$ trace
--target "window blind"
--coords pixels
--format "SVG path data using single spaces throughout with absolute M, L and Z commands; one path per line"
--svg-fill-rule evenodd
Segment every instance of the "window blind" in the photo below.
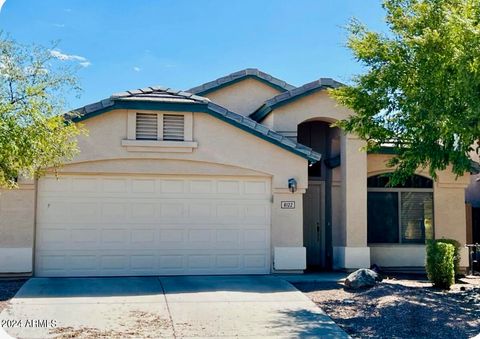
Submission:
M 401 192 L 401 203 L 400 214 L 402 243 L 425 243 L 425 239 L 433 239 L 433 193 L 424 192 Z

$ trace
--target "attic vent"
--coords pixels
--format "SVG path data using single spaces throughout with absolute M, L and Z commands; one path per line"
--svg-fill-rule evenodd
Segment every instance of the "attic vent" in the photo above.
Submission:
M 184 115 L 180 115 L 164 114 L 163 117 L 163 140 L 178 141 L 184 141 Z
M 158 136 L 158 115 L 149 113 L 136 113 L 136 140 L 157 140 Z

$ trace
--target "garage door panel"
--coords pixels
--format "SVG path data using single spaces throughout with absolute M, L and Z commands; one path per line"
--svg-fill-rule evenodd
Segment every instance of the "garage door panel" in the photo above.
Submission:
M 42 228 L 42 230 L 37 237 L 37 248 L 63 249 L 68 248 L 70 243 L 70 232 L 64 228 Z M 37 225 L 38 229 L 42 225 Z
M 71 180 L 71 184 L 72 192 L 93 193 L 97 193 L 99 188 L 98 183 L 98 179 L 96 178 L 72 178 Z
M 229 253 L 212 255 L 207 252 L 203 253 L 187 254 L 159 253 L 155 251 L 139 253 L 120 253 L 115 251 L 107 254 L 95 252 L 83 253 L 67 252 L 63 255 L 44 253 L 37 264 L 41 265 L 43 275 L 48 276 L 93 276 L 158 275 L 181 274 L 265 274 L 265 268 L 268 264 L 268 258 L 264 253 L 254 254 L 233 254 Z
M 195 194 L 209 194 L 214 193 L 215 189 L 215 181 L 211 180 L 190 180 L 188 186 L 189 184 L 189 192 Z
M 245 181 L 244 184 L 244 192 L 249 195 L 264 195 L 269 193 L 268 190 L 268 186 L 266 182 L 262 181 Z
M 185 184 L 184 180 L 167 179 L 165 180 L 161 180 L 160 185 L 160 192 L 163 193 L 169 193 L 167 194 L 176 193 L 184 193 L 185 191 Z
M 146 197 L 147 196 L 151 195 L 148 193 L 155 193 L 156 191 L 156 180 L 152 179 L 133 179 L 131 185 L 132 183 L 132 185 L 131 189 L 132 193 L 139 193 L 146 194 Z
M 129 213 L 129 204 L 126 202 L 105 202 L 101 204 L 101 221 L 104 223 L 113 223 L 125 221 Z
M 270 271 L 270 179 L 197 177 L 181 178 L 122 176 L 111 177 L 65 176 L 58 179 L 48 177 L 40 180 L 39 189 L 36 258 L 36 274 L 40 276 L 102 276 L 192 274 L 264 274 Z

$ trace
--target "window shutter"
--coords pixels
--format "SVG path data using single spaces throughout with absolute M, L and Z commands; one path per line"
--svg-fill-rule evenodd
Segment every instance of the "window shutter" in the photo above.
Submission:
M 141 140 L 157 140 L 158 136 L 158 115 L 155 113 L 136 113 L 136 139 Z
M 184 141 L 184 115 L 163 114 L 163 140 L 178 141 Z

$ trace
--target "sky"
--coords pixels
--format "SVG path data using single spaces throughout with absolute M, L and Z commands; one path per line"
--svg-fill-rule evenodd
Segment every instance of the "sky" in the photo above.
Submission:
M 346 47 L 347 34 L 345 26 L 353 16 L 375 31 L 385 31 L 384 13 L 379 0 L 144 0 L 0 0 L 0 29 L 21 43 L 33 43 L 49 46 L 52 41 L 60 41 L 54 52 L 59 59 L 78 64 L 80 85 L 83 89 L 80 98 L 68 97 L 68 108 L 75 108 L 101 100 L 116 92 L 155 85 L 161 85 L 184 90 L 248 67 L 257 68 L 296 86 L 324 77 L 330 77 L 346 83 L 363 70 Z

